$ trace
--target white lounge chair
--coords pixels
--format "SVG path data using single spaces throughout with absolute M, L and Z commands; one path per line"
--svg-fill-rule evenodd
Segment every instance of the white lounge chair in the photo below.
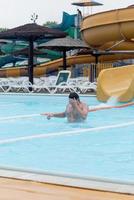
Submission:
M 9 88 L 9 84 L 8 79 L 4 78 L 3 78 L 1 79 L 0 80 L 0 92 L 7 92 L 8 88 Z
M 28 80 L 24 79 L 11 79 L 11 77 L 8 81 L 8 88 L 4 91 L 7 92 L 29 92 L 27 93 L 32 92 L 29 88 L 31 87 L 32 89 L 32 85 Z
M 55 83 L 49 86 L 48 86 L 50 90 L 51 93 L 53 94 L 58 92 L 62 93 L 66 91 L 70 91 L 68 92 L 74 91 L 74 90 L 71 84 L 69 84 L 69 80 L 71 76 L 71 72 L 67 70 L 62 70 L 58 73 L 57 80 L 56 78 Z
M 47 87 L 48 83 L 47 79 L 43 79 L 45 80 L 41 79 L 35 82 L 34 80 L 34 83 L 32 87 L 34 92 L 45 92 L 50 93 L 50 90 L 48 86 Z
M 78 85 L 77 89 L 78 91 L 76 92 L 84 94 L 88 92 L 92 91 L 96 92 L 97 85 L 96 82 L 90 83 L 92 82 L 87 81 L 85 82 L 83 82 L 83 84 Z

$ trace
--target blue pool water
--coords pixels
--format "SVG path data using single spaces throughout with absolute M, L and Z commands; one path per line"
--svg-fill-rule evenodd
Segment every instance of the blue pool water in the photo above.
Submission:
M 53 118 L 49 120 L 39 114 L 43 112 L 59 112 L 64 110 L 68 100 L 67 96 L 38 96 L 4 95 L 0 95 L 0 166 L 16 167 L 19 168 L 45 171 L 78 175 L 83 176 L 91 176 L 114 179 L 125 181 L 134 181 L 134 122 L 134 106 L 127 107 L 125 108 L 105 110 L 89 113 L 88 118 L 84 123 L 68 123 L 66 119 Z M 81 100 L 85 102 L 90 106 L 92 106 L 100 104 L 95 97 L 81 97 Z M 30 117 L 22 117 L 27 115 Z

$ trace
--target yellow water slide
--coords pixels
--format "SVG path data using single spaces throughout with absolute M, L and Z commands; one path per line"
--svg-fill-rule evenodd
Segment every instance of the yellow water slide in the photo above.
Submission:
M 119 102 L 127 102 L 133 100 L 134 96 L 134 65 L 129 65 L 127 66 L 121 67 L 109 69 L 102 70 L 99 75 L 98 79 L 97 90 L 97 97 L 99 101 L 106 101 L 111 97 L 116 97 Z
M 101 50 L 109 50 L 107 49 L 116 50 L 134 50 L 134 33 L 133 29 L 134 25 L 134 7 L 129 7 L 127 8 L 126 8 L 104 12 L 99 13 L 85 17 L 83 20 L 81 28 L 82 35 L 84 40 L 91 48 Z M 63 65 L 63 63 L 62 59 L 59 59 L 54 61 L 43 64 L 35 67 L 34 70 L 34 76 L 40 76 L 45 74 L 50 71 L 55 70 L 56 70 Z M 0 77 L 17 76 L 24 76 L 28 74 L 28 72 L 27 67 L 22 67 L 18 68 L 19 67 L 15 68 L 1 69 L 0 72 Z M 76 56 L 68 57 L 67 60 L 67 65 L 80 64 L 90 63 L 95 62 L 95 58 L 93 56 L 89 55 L 82 55 L 80 56 Z M 130 58 L 134 58 L 134 54 L 117 54 L 115 55 L 105 55 L 99 56 L 98 62 L 112 61 L 126 59 Z
M 63 59 L 58 59 L 53 61 L 52 61 L 39 65 L 35 67 L 34 68 L 34 76 L 41 76 L 49 73 L 53 71 L 58 70 L 59 67 L 63 66 Z M 0 77 L 12 77 L 27 76 L 28 74 L 28 67 L 14 67 L 10 68 L 0 69 Z M 81 64 L 94 63 L 96 58 L 90 55 L 80 55 L 78 56 L 71 56 L 67 58 L 67 65 L 70 66 L 76 64 Z M 111 61 L 115 61 L 119 59 L 121 60 L 124 59 L 130 58 L 134 58 L 134 55 L 129 55 L 119 54 L 117 55 L 103 55 L 99 57 L 99 62 L 104 63 L 102 62 Z
M 92 48 L 95 48 L 99 50 L 134 50 L 134 7 L 130 7 L 126 8 L 113 10 L 106 12 L 98 13 L 84 18 L 81 29 L 84 41 Z M 117 97 L 118 101 L 122 102 L 126 102 L 131 101 L 134 97 L 134 65 L 128 66 L 103 70 L 100 72 L 97 83 L 97 96 L 98 100 L 102 101 L 106 101 L 113 96 Z M 115 56 L 118 57 L 118 55 Z
M 134 7 L 129 7 L 115 10 L 112 10 L 104 12 L 99 13 L 85 17 L 83 21 L 81 26 L 81 30 L 83 38 L 87 44 L 91 47 L 98 49 L 104 50 L 108 49 L 115 50 L 134 50 L 134 33 L 133 29 L 134 25 Z

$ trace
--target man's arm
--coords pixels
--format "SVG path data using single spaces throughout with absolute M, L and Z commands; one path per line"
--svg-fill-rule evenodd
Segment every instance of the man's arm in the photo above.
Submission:
M 88 108 L 89 113 L 90 112 L 101 110 L 115 108 L 122 108 L 134 105 L 134 102 L 130 102 L 122 105 L 114 106 L 107 106 L 95 108 L 90 108 L 92 109 Z
M 60 112 L 62 113 L 44 113 L 40 114 L 43 115 L 47 116 L 47 119 L 49 119 L 53 117 L 62 118 L 66 117 L 66 113 L 64 112 Z

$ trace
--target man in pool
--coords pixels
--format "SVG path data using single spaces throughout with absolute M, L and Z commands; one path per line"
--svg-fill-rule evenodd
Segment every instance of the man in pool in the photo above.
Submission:
M 83 121 L 87 118 L 88 112 L 92 112 L 106 109 L 117 108 L 122 108 L 134 105 L 134 102 L 129 102 L 122 105 L 108 106 L 110 105 L 108 105 L 97 107 L 92 108 L 87 106 L 85 103 L 81 102 L 78 94 L 74 92 L 73 92 L 69 94 L 69 102 L 67 106 L 65 111 L 60 113 L 44 113 L 40 114 L 43 115 L 47 116 L 47 119 L 52 119 L 50 118 L 55 117 L 62 118 L 67 117 L 69 123 L 70 122 L 79 122 Z
M 73 92 L 69 94 L 69 102 L 67 106 L 66 105 L 66 110 L 64 112 L 58 113 L 43 113 L 42 115 L 48 116 L 47 117 L 47 119 L 49 119 L 53 117 L 57 117 L 62 118 L 67 117 L 69 123 L 70 122 L 79 122 L 84 121 L 87 117 L 89 110 L 87 105 L 81 101 L 80 100 L 79 95 L 77 93 Z

